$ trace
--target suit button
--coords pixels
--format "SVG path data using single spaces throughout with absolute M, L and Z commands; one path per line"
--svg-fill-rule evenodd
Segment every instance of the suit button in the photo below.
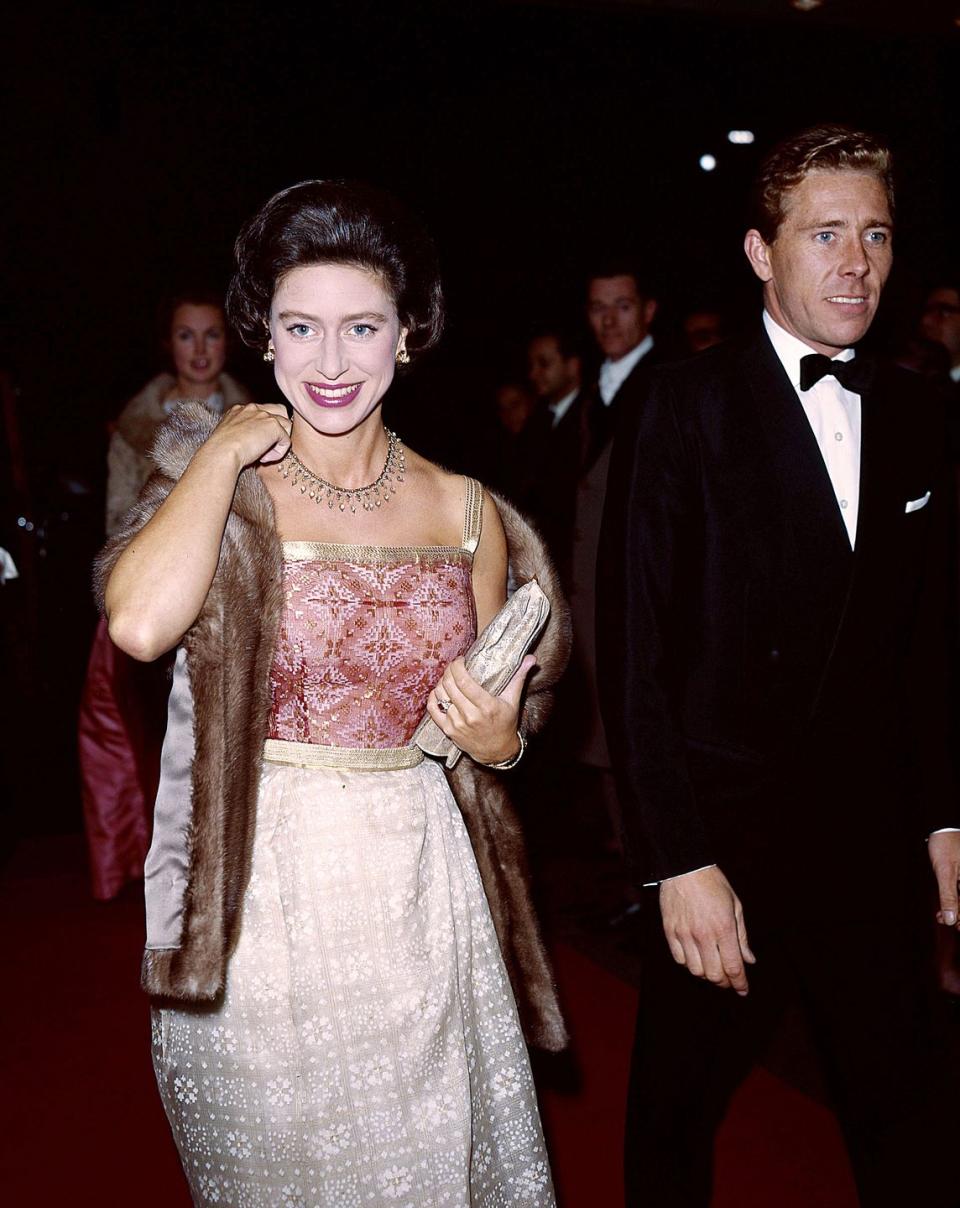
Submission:
M 777 663 L 780 659 L 780 651 L 777 649 L 771 649 L 769 653 L 769 660 L 773 663 Z

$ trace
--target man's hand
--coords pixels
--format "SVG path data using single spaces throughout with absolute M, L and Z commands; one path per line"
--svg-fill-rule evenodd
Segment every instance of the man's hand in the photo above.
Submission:
M 958 878 L 960 878 L 960 832 L 944 832 L 930 835 L 928 842 L 929 857 L 937 880 L 940 907 L 936 916 L 938 922 L 947 926 L 960 926 L 958 919 Z
M 749 946 L 741 903 L 719 867 L 711 867 L 669 879 L 660 885 L 660 905 L 665 935 L 674 959 L 696 976 L 708 980 L 719 988 L 733 988 L 742 997 L 748 993 L 748 985 L 744 963 L 754 964 L 756 959 Z M 956 881 L 953 898 L 956 904 Z

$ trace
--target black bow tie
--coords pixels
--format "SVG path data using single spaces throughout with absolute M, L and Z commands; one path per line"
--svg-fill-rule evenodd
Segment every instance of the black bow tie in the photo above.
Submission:
M 833 375 L 842 386 L 853 393 L 862 394 L 868 389 L 872 381 L 874 370 L 873 362 L 867 357 L 857 356 L 847 362 L 832 360 L 821 353 L 813 353 L 800 358 L 800 389 L 805 392 L 827 375 Z

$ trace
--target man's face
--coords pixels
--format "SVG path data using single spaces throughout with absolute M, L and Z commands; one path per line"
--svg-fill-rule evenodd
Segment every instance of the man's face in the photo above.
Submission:
M 588 289 L 588 319 L 600 349 L 609 360 L 619 360 L 639 345 L 646 336 L 656 311 L 656 302 L 652 299 L 645 299 L 638 292 L 635 278 L 627 274 L 610 277 L 598 277 L 591 280 Z
M 831 356 L 859 341 L 870 327 L 892 264 L 892 223 L 884 186 L 874 174 L 849 170 L 812 171 L 785 196 L 785 215 L 773 243 L 767 245 L 756 230 L 748 232 L 744 247 L 755 273 L 764 282 L 764 304 L 774 321 L 818 352 Z
M 949 353 L 952 365 L 960 364 L 960 291 L 953 288 L 939 288 L 932 291 L 927 297 L 921 315 L 921 330 L 927 338 L 943 345 Z
M 555 336 L 546 335 L 532 339 L 528 348 L 528 377 L 537 396 L 549 402 L 556 402 L 580 386 L 580 363 L 577 357 L 565 357 Z

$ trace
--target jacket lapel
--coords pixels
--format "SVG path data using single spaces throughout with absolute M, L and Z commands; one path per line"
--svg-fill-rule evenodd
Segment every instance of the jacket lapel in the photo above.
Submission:
M 778 512 L 787 537 L 785 554 L 797 560 L 798 568 L 820 576 L 833 570 L 845 576 L 850 570 L 851 549 L 832 485 L 816 439 L 791 382 L 765 334 L 761 332 L 742 352 L 742 365 L 750 389 L 759 427 L 763 434 L 765 454 L 768 460 L 770 503 Z
M 861 397 L 861 437 L 860 492 L 856 548 L 858 566 L 862 566 L 879 549 L 881 553 L 885 544 L 884 532 L 890 522 L 896 522 L 896 506 L 902 506 L 899 495 L 890 481 L 889 469 L 896 464 L 896 460 L 884 455 L 892 434 L 890 421 L 894 413 L 894 400 L 884 382 L 882 374 L 878 373 L 870 390 Z

